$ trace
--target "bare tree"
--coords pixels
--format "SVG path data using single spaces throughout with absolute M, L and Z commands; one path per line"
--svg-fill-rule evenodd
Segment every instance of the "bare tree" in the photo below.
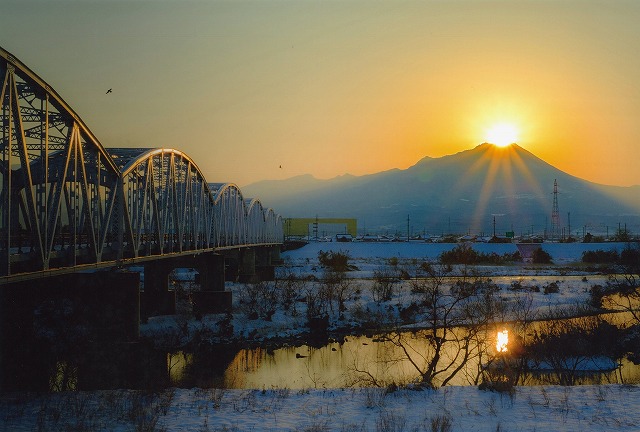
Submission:
M 320 283 L 318 294 L 324 301 L 328 305 L 329 309 L 333 314 L 336 310 L 340 313 L 344 312 L 346 309 L 345 301 L 354 293 L 355 285 L 352 279 L 348 278 L 344 272 L 338 271 L 334 271 L 330 269 L 326 269 Z
M 397 276 L 398 272 L 392 268 L 384 266 L 374 270 L 374 279 L 371 288 L 371 293 L 374 301 L 378 302 L 387 301 L 391 299 L 393 295 L 393 289 L 394 283 L 398 280 Z
M 307 286 L 311 283 L 307 277 L 300 276 L 289 270 L 289 271 L 275 281 L 279 294 L 280 301 L 285 311 L 289 311 L 293 317 L 298 315 L 297 304 L 298 300 L 304 297 L 307 291 Z
M 421 267 L 421 274 L 411 281 L 412 291 L 418 296 L 428 328 L 422 332 L 414 334 L 398 330 L 389 333 L 385 338 L 399 348 L 404 355 L 402 361 L 408 361 L 418 374 L 420 384 L 430 388 L 447 385 L 473 359 L 480 361 L 482 354 L 487 355 L 489 346 L 486 336 L 501 308 L 495 300 L 494 293 L 497 287 L 485 278 L 470 273 L 463 269 L 462 275 L 451 279 L 451 266 L 437 265 L 425 262 Z M 480 372 L 472 379 L 477 381 Z
M 618 273 L 610 276 L 608 287 L 603 294 L 608 294 L 607 301 L 609 305 L 629 312 L 634 319 L 636 324 L 640 324 L 640 242 L 633 245 L 629 244 L 621 253 L 618 268 Z
M 260 318 L 270 320 L 272 316 L 275 312 L 278 304 L 278 293 L 276 284 L 264 281 L 260 281 L 255 283 L 249 283 L 244 285 L 244 289 L 240 290 L 239 301 L 242 308 L 249 319 L 256 319 Z

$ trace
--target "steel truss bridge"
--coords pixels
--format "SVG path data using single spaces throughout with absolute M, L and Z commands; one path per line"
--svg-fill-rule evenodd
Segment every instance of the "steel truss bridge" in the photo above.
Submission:
M 282 218 L 255 199 L 245 199 L 236 184 L 209 184 L 193 159 L 179 150 L 164 148 L 149 149 L 105 148 L 68 104 L 44 81 L 11 54 L 0 47 L 0 104 L 0 284 L 87 269 L 109 267 L 163 258 L 229 249 L 280 244 L 283 239 Z

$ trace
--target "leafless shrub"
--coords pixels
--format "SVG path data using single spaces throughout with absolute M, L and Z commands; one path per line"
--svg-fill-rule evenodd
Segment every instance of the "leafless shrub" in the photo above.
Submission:
M 512 399 L 515 395 L 515 387 L 517 383 L 518 373 L 509 367 L 499 368 L 485 368 L 483 372 L 483 380 L 479 387 L 482 390 L 488 390 L 509 395 Z
M 293 315 L 297 315 L 296 303 L 301 296 L 305 293 L 307 284 L 309 283 L 308 279 L 301 277 L 290 271 L 285 273 L 283 277 L 277 279 L 276 283 L 279 293 L 280 301 L 285 311 L 291 310 Z
M 231 426 L 223 425 L 212 429 L 212 432 L 239 432 L 240 430 L 238 426 L 234 425 Z
M 375 408 L 384 406 L 384 402 L 387 395 L 387 393 L 384 389 L 378 388 L 363 388 L 365 399 L 365 408 Z
M 129 409 L 127 414 L 128 418 L 132 423 L 136 432 L 157 432 L 157 425 L 161 415 L 166 415 L 170 406 L 174 394 L 173 390 L 158 392 L 151 392 L 135 391 L 130 394 Z
M 70 392 L 68 393 L 60 394 L 59 397 L 43 400 L 39 410 L 36 425 L 38 431 L 63 430 L 82 432 L 88 432 L 96 429 L 98 422 L 98 407 L 92 403 L 93 399 L 89 393 L 83 392 Z
M 608 387 L 600 385 L 597 385 L 594 390 L 596 399 L 598 402 L 602 402 L 606 401 L 610 393 L 610 391 Z
M 239 294 L 241 307 L 249 319 L 256 319 L 260 318 L 270 320 L 277 308 L 278 302 L 278 291 L 275 284 L 264 281 L 253 283 L 245 284 Z
M 488 400 L 490 401 L 484 402 L 484 403 L 488 409 L 490 414 L 495 417 L 497 415 L 496 398 L 492 397 Z
M 615 294 L 608 299 L 611 306 L 624 310 L 631 314 L 637 323 L 640 325 L 640 242 L 627 245 L 620 255 L 620 262 L 617 268 L 617 272 L 610 276 L 607 286 L 607 294 Z
M 305 297 L 307 308 L 306 313 L 308 319 L 311 319 L 324 316 L 329 312 L 329 303 L 327 293 L 321 289 L 316 288 L 313 284 L 306 287 Z
M 256 391 L 251 390 L 243 393 L 238 399 L 234 400 L 232 404 L 234 411 L 241 413 L 253 408 L 256 403 Z
M 531 340 L 526 349 L 530 363 L 543 365 L 551 370 L 551 376 L 555 378 L 556 383 L 562 385 L 575 385 L 581 375 L 585 365 L 594 366 L 590 363 L 592 358 L 596 356 L 616 358 L 620 355 L 618 343 L 619 330 L 613 325 L 606 322 L 602 317 L 592 316 L 567 319 L 560 319 L 550 320 L 539 323 L 538 332 Z
M 371 292 L 373 299 L 377 302 L 388 301 L 392 299 L 394 285 L 397 280 L 396 272 L 387 267 L 380 267 L 379 269 L 375 270 L 373 275 L 374 279 L 373 283 L 371 286 Z
M 546 408 L 548 408 L 550 405 L 550 397 L 545 388 L 543 387 L 541 387 L 541 395 L 543 399 L 542 406 Z
M 565 422 L 571 410 L 570 399 L 570 388 L 566 387 L 563 390 L 563 394 L 560 399 L 560 403 L 559 410 L 562 416 L 563 420 Z
M 352 296 L 357 288 L 352 279 L 348 278 L 344 272 L 335 271 L 330 269 L 326 269 L 323 274 L 322 278 L 316 286 L 316 290 L 312 293 L 307 289 L 307 301 L 311 300 L 312 312 L 318 314 L 323 314 L 336 312 L 343 313 L 346 309 L 346 301 Z
M 299 427 L 295 429 L 296 431 L 305 432 L 325 432 L 330 430 L 330 427 L 328 425 L 328 421 L 314 421 L 311 425 L 307 425 L 302 427 Z
M 347 424 L 342 424 L 340 428 L 340 432 L 367 432 L 367 430 L 364 424 L 346 423 Z
M 382 410 L 376 420 L 376 431 L 381 432 L 401 432 L 405 430 L 406 424 L 406 418 L 402 416 L 391 411 Z
M 278 388 L 274 390 L 277 399 L 282 400 L 288 399 L 289 398 L 291 394 L 291 390 L 288 388 Z
M 431 432 L 452 432 L 453 424 L 451 416 L 447 414 L 443 414 L 441 415 L 435 415 L 430 418 L 430 424 Z

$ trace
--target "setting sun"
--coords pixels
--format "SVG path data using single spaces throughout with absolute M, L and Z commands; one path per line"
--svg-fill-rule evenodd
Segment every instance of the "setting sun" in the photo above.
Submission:
M 513 125 L 508 123 L 500 123 L 494 125 L 487 130 L 485 140 L 489 143 L 493 144 L 500 147 L 505 147 L 518 141 L 518 132 L 517 128 Z

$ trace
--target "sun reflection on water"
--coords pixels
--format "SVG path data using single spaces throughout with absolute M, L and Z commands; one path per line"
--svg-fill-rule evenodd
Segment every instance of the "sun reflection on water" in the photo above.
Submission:
M 500 353 L 504 353 L 508 351 L 508 330 L 505 329 L 497 333 L 496 350 L 496 351 Z

